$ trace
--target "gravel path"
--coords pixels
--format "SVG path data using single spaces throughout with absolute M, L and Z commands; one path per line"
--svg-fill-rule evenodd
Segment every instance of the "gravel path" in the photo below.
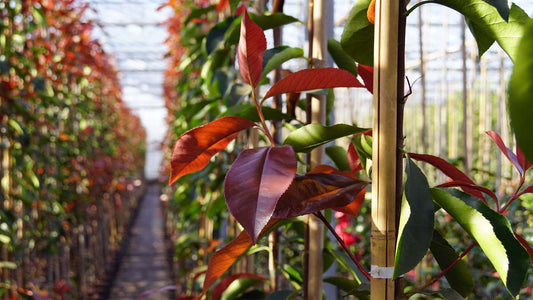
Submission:
M 156 183 L 148 186 L 141 205 L 137 219 L 134 222 L 129 242 L 113 285 L 109 299 L 111 300 L 134 299 L 167 300 L 171 298 L 169 292 L 162 292 L 156 290 L 172 285 L 169 267 L 166 258 L 161 209 L 159 201 L 159 193 L 160 191 Z

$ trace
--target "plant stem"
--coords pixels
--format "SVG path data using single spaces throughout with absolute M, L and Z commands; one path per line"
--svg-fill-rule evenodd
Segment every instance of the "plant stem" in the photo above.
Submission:
M 276 146 L 275 143 L 274 139 L 270 132 L 270 131 L 267 126 L 266 123 L 264 116 L 262 112 L 261 106 L 258 101 L 257 98 L 255 88 L 252 88 L 252 95 L 254 102 L 257 111 L 263 128 L 262 131 L 265 133 L 271 144 L 274 148 Z
M 416 291 L 421 291 L 427 288 L 435 283 L 441 278 L 452 268 L 465 256 L 470 252 L 476 244 L 478 243 L 474 242 L 468 247 L 467 248 L 463 253 L 448 266 L 443 270 L 434 278 L 429 282 L 423 286 L 419 288 L 416 289 Z
M 521 175 L 520 181 L 518 186 L 511 196 L 509 198 L 505 205 L 498 211 L 501 213 L 502 213 L 506 211 L 510 204 L 516 200 L 521 194 L 519 191 L 521 189 L 525 182 L 525 174 L 523 175 Z
M 429 0 L 427 1 L 421 1 L 412 6 L 410 9 L 405 12 L 405 15 L 408 16 L 418 7 L 425 4 L 431 3 L 435 3 L 437 2 L 433 0 Z
M 350 250 L 341 237 L 337 234 L 335 230 L 329 222 L 320 211 L 314 213 L 328 228 L 329 230 L 335 237 L 343 249 L 349 256 L 356 265 L 357 267 L 364 275 L 370 282 L 371 278 L 371 277 L 368 271 L 367 272 Z

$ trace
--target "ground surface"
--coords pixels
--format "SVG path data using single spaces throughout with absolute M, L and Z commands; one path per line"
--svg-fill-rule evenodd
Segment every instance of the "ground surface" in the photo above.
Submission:
M 153 184 L 148 186 L 141 205 L 137 219 L 134 222 L 130 239 L 113 285 L 109 299 L 115 300 L 130 299 L 144 299 L 157 300 L 161 299 L 168 300 L 170 296 L 168 292 L 157 291 L 162 288 L 171 286 L 170 272 L 168 264 L 166 260 L 161 210 L 159 199 L 159 190 L 158 186 Z

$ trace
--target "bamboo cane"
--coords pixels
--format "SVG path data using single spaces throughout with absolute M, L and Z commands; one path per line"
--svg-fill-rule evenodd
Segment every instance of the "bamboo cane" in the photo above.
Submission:
M 310 300 L 322 300 L 322 283 L 323 261 L 322 257 L 323 247 L 324 227 L 320 220 L 312 214 L 308 218 L 306 244 L 308 252 L 306 261 L 307 271 L 306 284 L 304 294 L 304 298 Z M 323 0 L 309 0 L 309 9 L 308 21 L 309 27 L 309 56 L 317 61 L 324 62 L 326 58 L 327 24 L 326 19 L 328 15 L 328 8 L 327 1 Z M 326 118 L 325 96 L 321 96 L 317 101 L 313 101 L 308 97 L 308 107 L 310 103 L 311 116 L 308 115 L 308 121 L 318 122 L 324 125 Z M 310 157 L 311 163 L 311 167 L 321 164 L 324 158 L 324 147 L 319 147 L 312 152 Z
M 376 2 L 374 58 L 374 98 L 373 131 L 372 212 L 371 257 L 371 299 L 395 299 L 395 285 L 392 279 L 392 272 L 394 263 L 396 236 L 396 177 L 398 140 L 397 139 L 398 64 L 398 57 L 399 41 L 398 36 L 400 5 L 399 0 L 381 0 Z

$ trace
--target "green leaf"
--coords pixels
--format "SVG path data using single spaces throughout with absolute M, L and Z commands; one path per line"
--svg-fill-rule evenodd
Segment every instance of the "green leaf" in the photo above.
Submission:
M 369 177 L 371 176 L 372 158 L 372 136 L 366 135 L 359 135 L 354 138 L 353 143 L 359 157 L 360 157 L 361 165 L 366 172 Z
M 292 266 L 287 264 L 284 264 L 281 269 L 281 271 L 284 275 L 290 282 L 295 288 L 300 289 L 300 288 L 303 284 L 303 271 Z
M 232 115 L 241 117 L 249 120 L 253 122 L 259 122 L 260 120 L 256 107 L 250 103 L 243 103 L 229 108 L 222 116 L 228 116 Z M 264 116 L 265 120 L 292 120 L 293 118 L 292 116 L 284 113 L 281 110 L 270 107 L 265 106 L 261 108 Z
M 483 0 L 435 0 L 430 2 L 432 2 L 447 6 L 457 11 L 465 16 L 468 25 L 478 44 L 479 52 L 479 57 L 496 41 L 509 56 L 515 62 L 518 43 L 523 34 L 524 25 L 530 18 L 521 8 L 513 4 L 510 9 L 508 21 L 504 20 L 497 9 L 492 5 Z
M 508 21 L 510 9 L 509 8 L 509 4 L 507 0 L 483 0 L 485 1 L 496 8 L 502 18 L 506 21 Z
M 357 76 L 357 67 L 353 58 L 348 55 L 337 40 L 333 39 L 328 39 L 327 45 L 328 51 L 332 58 L 339 68 L 344 69 L 350 72 L 355 76 Z
M 234 16 L 230 16 L 225 20 L 221 22 L 216 24 L 208 33 L 206 39 L 206 50 L 208 54 L 212 53 L 213 51 L 222 47 L 225 45 L 225 37 L 226 33 L 230 27 L 234 22 L 236 18 Z M 239 37 L 237 36 L 237 42 Z
M 448 189 L 430 189 L 434 200 L 454 218 L 463 228 L 467 233 L 475 239 L 498 273 L 502 281 L 508 290 L 513 296 L 517 295 L 526 278 L 530 263 L 530 258 L 528 253 L 515 237 L 511 228 L 509 221 L 502 215 L 492 210 L 488 207 L 479 199 L 458 190 Z
M 261 15 L 257 15 L 253 13 L 249 13 L 250 18 L 265 31 L 266 30 L 289 24 L 296 22 L 299 22 L 299 20 L 291 16 L 286 15 L 282 13 L 278 13 Z M 237 17 L 229 29 L 226 35 L 226 41 L 228 45 L 233 45 L 238 43 L 240 32 L 240 25 L 239 27 L 241 17 Z
M 533 21 L 530 21 L 526 26 L 524 34 L 517 51 L 517 55 L 509 85 L 509 110 L 511 126 L 515 132 L 517 142 L 529 161 L 533 161 L 533 140 L 530 135 L 533 130 L 533 102 Z
M 200 18 L 204 15 L 214 10 L 215 6 L 216 5 L 211 5 L 206 7 L 200 8 L 196 8 L 193 6 L 190 13 L 189 13 L 187 17 L 183 22 L 184 25 L 186 25 L 193 19 Z
M 459 260 L 453 267 L 446 272 L 445 276 L 451 287 L 463 297 L 465 297 L 472 293 L 473 287 L 473 282 L 472 275 L 464 260 Z M 431 242 L 430 249 L 437 262 L 442 271 L 445 269 L 454 261 L 460 257 L 453 248 L 441 235 L 436 229 L 433 233 L 433 238 Z
M 283 143 L 293 146 L 295 152 L 309 152 L 315 148 L 326 143 L 341 137 L 360 133 L 369 130 L 367 129 L 358 127 L 353 125 L 341 124 L 330 126 L 325 126 L 315 123 L 313 123 L 302 127 L 289 134 Z
M 405 186 L 405 197 L 402 203 L 399 231 L 399 236 L 397 242 L 393 279 L 413 269 L 422 259 L 426 254 L 432 240 L 434 223 L 434 208 L 428 182 L 425 176 L 415 163 L 408 157 L 406 160 L 406 168 L 407 178 Z
M 266 297 L 265 300 L 281 300 L 292 299 L 290 298 L 289 298 L 294 292 L 290 290 L 280 290 L 282 291 L 278 291 L 271 294 Z
M 33 20 L 38 27 L 44 28 L 48 27 L 48 24 L 46 16 L 44 13 L 42 9 L 40 9 L 35 6 L 32 6 L 30 7 L 33 19 Z
M 347 151 L 343 148 L 342 147 L 337 145 L 333 145 L 333 146 L 326 147 L 325 151 L 328 156 L 334 163 L 337 168 L 342 171 L 350 171 L 350 167 L 347 156 Z
M 263 66 L 262 77 L 266 76 L 269 73 L 273 70 L 281 66 L 285 62 L 291 59 L 296 58 L 303 57 L 303 50 L 300 48 L 296 48 L 285 46 L 279 46 L 274 48 L 266 50 L 263 54 Z
M 238 299 L 239 296 L 249 288 L 264 280 L 258 278 L 248 277 L 242 277 L 244 278 L 239 278 L 233 281 L 221 295 L 220 300 L 231 300 Z
M 360 296 L 368 296 L 368 292 L 366 291 L 360 291 L 358 290 L 361 285 L 360 283 L 355 280 L 350 279 L 342 277 L 328 277 L 323 279 L 323 281 L 327 283 L 331 284 L 335 286 L 349 295 Z
M 374 34 L 374 25 L 368 21 L 367 14 L 367 10 L 371 1 L 372 0 L 357 0 L 354 5 L 349 15 L 341 37 L 341 45 L 345 52 L 353 58 L 357 62 L 369 66 L 373 66 L 373 56 Z
M 366 278 L 359 270 L 355 264 L 344 251 L 330 249 L 326 249 L 327 253 L 333 256 L 339 264 L 340 267 L 351 274 L 356 282 L 361 285 L 361 289 L 364 286 L 371 284 Z

